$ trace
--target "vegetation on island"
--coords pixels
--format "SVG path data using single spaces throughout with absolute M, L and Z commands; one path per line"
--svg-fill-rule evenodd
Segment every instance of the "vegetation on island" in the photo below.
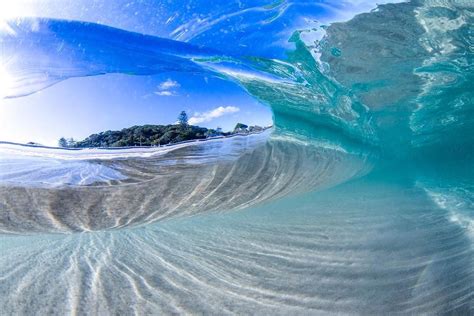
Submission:
M 210 137 L 225 136 L 236 134 L 244 134 L 262 131 L 266 129 L 258 126 L 248 126 L 242 123 L 237 123 L 232 132 L 223 132 L 221 128 L 211 129 L 188 124 L 188 116 L 184 110 L 179 114 L 177 123 L 168 125 L 149 125 L 135 126 L 117 131 L 107 131 L 91 135 L 85 139 L 80 141 L 76 141 L 71 138 L 67 139 L 63 137 L 59 139 L 58 143 L 59 147 L 76 148 L 107 147 L 155 146 L 159 146 L 192 140 L 205 139 Z

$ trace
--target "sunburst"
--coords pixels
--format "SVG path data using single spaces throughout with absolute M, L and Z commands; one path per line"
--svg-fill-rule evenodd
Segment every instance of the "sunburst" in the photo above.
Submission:
M 14 31 L 11 27 L 8 21 L 12 19 L 24 16 L 33 16 L 33 4 L 35 3 L 30 0 L 0 0 L 0 34 L 5 33 L 14 35 Z

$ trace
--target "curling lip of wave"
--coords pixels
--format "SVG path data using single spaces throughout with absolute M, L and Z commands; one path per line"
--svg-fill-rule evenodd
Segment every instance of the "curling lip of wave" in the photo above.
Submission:
M 203 73 L 213 71 L 198 61 L 232 61 L 227 66 L 232 66 L 235 62 L 243 63 L 230 54 L 225 55 L 214 49 L 168 39 L 136 33 L 94 23 L 43 18 L 20 18 L 6 21 L 12 32 L 0 32 L 2 52 L 2 66 L 9 76 L 10 85 L 1 98 L 12 98 L 25 96 L 36 92 L 68 78 L 116 73 L 123 73 L 137 75 L 151 75 L 171 71 Z M 233 72 L 244 72 L 244 68 L 238 67 Z
M 220 53 L 214 49 L 125 31 L 91 23 L 45 19 L 23 18 L 16 21 L 9 21 L 16 34 L 2 34 L 2 53 L 8 62 L 4 67 L 13 81 L 12 85 L 8 90 L 7 97 L 18 97 L 33 93 L 67 78 L 115 73 L 123 73 L 137 75 L 147 75 L 170 71 L 207 73 L 211 72 L 225 77 L 238 83 L 251 94 L 271 107 L 275 115 L 276 132 L 294 137 L 302 136 L 311 139 L 317 134 L 314 130 L 320 127 L 327 133 L 344 135 L 351 142 L 355 140 L 365 142 L 373 138 L 372 128 L 368 122 L 369 118 L 363 105 L 351 97 L 348 91 L 321 73 L 304 44 L 295 36 L 291 40 L 297 47 L 290 62 L 259 58 L 246 58 Z M 288 109 L 293 109 L 292 114 L 300 116 L 306 127 L 295 132 L 295 127 L 285 123 L 277 117 L 286 117 Z M 289 102 L 282 109 L 278 102 L 280 98 Z M 309 130 L 309 135 L 303 135 L 299 132 L 305 129 Z M 276 93 L 274 96 L 264 94 L 265 90 Z

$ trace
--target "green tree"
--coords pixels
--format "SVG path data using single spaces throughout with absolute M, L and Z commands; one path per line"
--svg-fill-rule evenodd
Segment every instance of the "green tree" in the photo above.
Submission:
M 93 134 L 81 141 L 76 141 L 73 146 L 74 148 L 97 147 L 111 147 L 134 146 L 140 145 L 144 146 L 157 145 L 162 145 L 170 143 L 174 143 L 187 140 L 206 138 L 207 135 L 216 133 L 214 131 L 201 127 L 189 125 L 185 127 L 178 124 L 171 125 L 154 125 L 134 126 L 129 128 L 125 128 L 119 131 L 109 131 Z
M 66 139 L 63 137 L 61 137 L 58 142 L 58 146 L 61 147 L 68 147 L 68 143 Z
M 188 117 L 185 111 L 181 111 L 181 112 L 178 117 L 178 121 L 181 126 L 187 126 L 188 124 Z

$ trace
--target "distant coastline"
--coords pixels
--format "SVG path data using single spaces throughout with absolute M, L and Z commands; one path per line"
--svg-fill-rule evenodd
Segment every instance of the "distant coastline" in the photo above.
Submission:
M 114 148 L 137 147 L 156 147 L 217 137 L 226 137 L 238 134 L 247 134 L 261 132 L 271 127 L 262 127 L 257 125 L 251 126 L 241 123 L 237 123 L 232 131 L 225 132 L 219 127 L 212 129 L 188 124 L 188 117 L 185 111 L 181 111 L 175 124 L 161 125 L 138 125 L 114 131 L 110 130 L 91 135 L 83 140 L 77 141 L 72 138 L 67 138 L 61 137 L 58 142 L 58 147 L 65 148 Z M 29 144 L 35 145 L 33 142 Z
M 221 139 L 226 139 L 236 137 L 242 137 L 254 135 L 263 133 L 270 129 L 274 126 L 268 126 L 259 131 L 256 131 L 244 133 L 230 133 L 226 135 L 214 136 L 203 138 L 187 140 L 179 142 L 170 143 L 162 145 L 125 146 L 121 147 L 116 146 L 114 147 L 71 147 L 49 146 L 31 142 L 29 143 L 21 143 L 6 141 L 0 141 L 0 145 L 9 145 L 27 147 L 33 148 L 56 149 L 72 151 L 78 151 L 90 149 L 111 150 L 138 149 L 145 149 L 167 147 L 172 147 L 188 143 L 194 143 L 203 142 Z

